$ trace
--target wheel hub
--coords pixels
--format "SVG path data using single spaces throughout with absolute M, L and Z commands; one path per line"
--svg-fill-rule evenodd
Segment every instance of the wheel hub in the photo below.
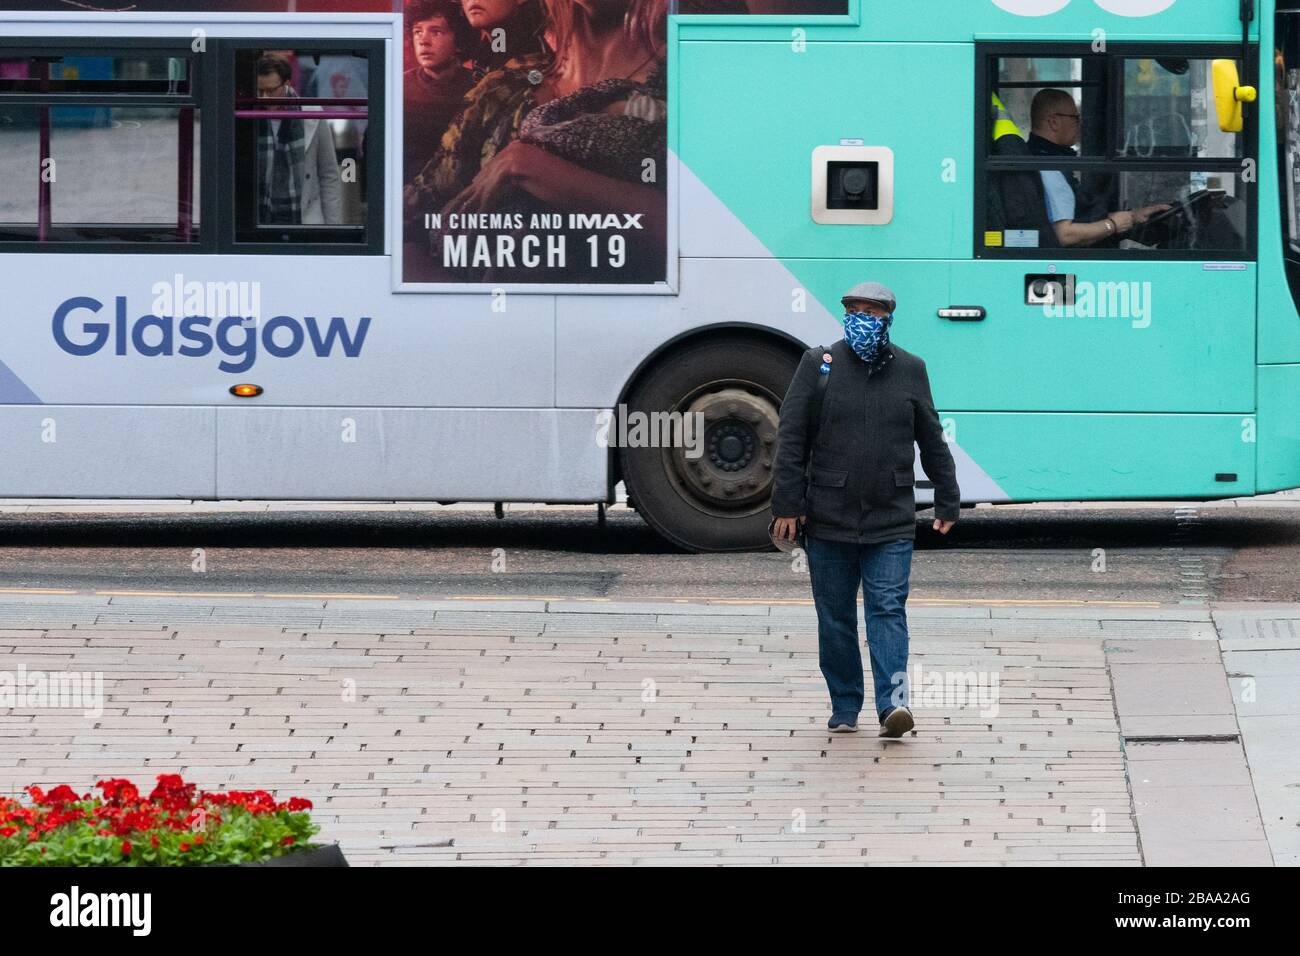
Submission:
M 714 509 L 732 511 L 764 502 L 770 493 L 775 447 L 779 422 L 779 410 L 771 401 L 739 388 L 728 388 L 703 395 L 691 402 L 683 414 L 692 420 L 683 429 L 693 440 L 671 450 L 675 474 L 699 503 Z

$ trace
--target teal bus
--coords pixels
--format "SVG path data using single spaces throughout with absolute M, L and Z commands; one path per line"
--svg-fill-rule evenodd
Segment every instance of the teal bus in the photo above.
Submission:
M 765 546 L 780 400 L 804 349 L 838 338 L 841 294 L 860 281 L 881 280 L 898 294 L 893 340 L 925 358 L 966 503 L 1246 497 L 1300 485 L 1300 1 L 1257 0 L 525 0 L 533 26 L 493 27 L 494 2 L 442 6 L 411 0 L 142 0 L 136 3 L 18 0 L 0 9 L 0 495 L 14 497 L 610 502 L 620 481 L 644 520 L 682 548 L 720 552 Z M 446 76 L 460 77 L 455 109 L 436 113 Z M 920 508 L 932 493 L 918 461 L 914 486 Z M 601 42 L 610 56 L 574 69 Z

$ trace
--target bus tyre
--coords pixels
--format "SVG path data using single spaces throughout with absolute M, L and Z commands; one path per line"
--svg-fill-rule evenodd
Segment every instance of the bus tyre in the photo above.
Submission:
M 635 500 L 637 511 L 656 531 L 680 547 L 697 552 L 745 551 L 771 548 L 768 529 L 780 404 L 797 366 L 801 354 L 790 347 L 753 338 L 734 338 L 691 344 L 661 360 L 637 381 L 625 400 L 625 420 L 617 421 L 621 469 L 629 500 Z

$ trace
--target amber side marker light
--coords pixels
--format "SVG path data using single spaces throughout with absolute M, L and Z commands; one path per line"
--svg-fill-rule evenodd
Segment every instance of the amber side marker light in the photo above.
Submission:
M 229 391 L 233 395 L 237 397 L 257 397 L 263 393 L 263 387 L 253 384 L 238 384 L 231 387 Z

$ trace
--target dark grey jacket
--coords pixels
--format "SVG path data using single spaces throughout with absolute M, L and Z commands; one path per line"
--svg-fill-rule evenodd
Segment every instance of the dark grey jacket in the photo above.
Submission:
M 919 444 L 922 468 L 934 485 L 936 517 L 956 521 L 960 512 L 960 496 L 954 460 L 944 439 L 923 360 L 891 343 L 886 363 L 873 373 L 842 338 L 829 348 L 832 359 L 815 447 L 807 448 L 809 416 L 824 351 L 821 346 L 805 351 L 781 407 L 772 506 L 775 517 L 807 516 L 806 532 L 814 537 L 867 544 L 915 537 L 914 446 Z

